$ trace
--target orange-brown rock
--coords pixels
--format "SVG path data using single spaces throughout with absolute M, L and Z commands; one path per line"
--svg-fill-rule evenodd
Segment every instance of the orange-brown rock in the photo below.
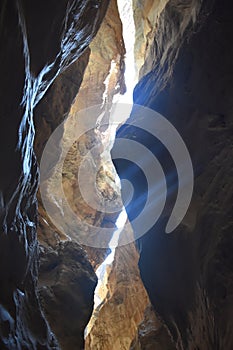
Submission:
M 130 350 L 176 350 L 176 347 L 172 340 L 171 336 L 168 331 L 166 327 L 159 321 L 152 306 L 148 305 L 145 310 L 144 314 L 144 318 L 138 328 L 138 332 L 130 347 Z
M 91 315 L 93 299 L 93 291 L 96 285 L 97 279 L 92 267 L 88 261 L 85 251 L 74 241 L 65 241 L 58 244 L 56 248 L 40 246 L 40 272 L 38 288 L 41 304 L 48 321 L 57 337 L 62 350 L 79 349 L 83 348 L 84 338 L 84 329 Z
M 118 215 L 109 216 L 95 209 L 96 206 L 107 201 L 120 197 L 119 189 L 115 183 L 116 172 L 113 166 L 107 149 L 111 147 L 112 141 L 111 131 L 104 140 L 101 131 L 96 128 L 99 115 L 105 111 L 106 121 L 108 124 L 108 108 L 111 107 L 111 103 L 114 95 L 124 91 L 124 56 L 125 50 L 122 35 L 122 27 L 118 12 L 116 0 L 112 0 L 109 5 L 106 15 L 98 32 L 95 38 L 90 45 L 90 54 L 88 63 L 79 92 L 72 106 L 68 117 L 68 121 L 65 125 L 64 138 L 64 144 L 68 143 L 74 126 L 81 129 L 85 126 L 85 118 L 79 120 L 78 125 L 72 122 L 79 111 L 94 105 L 99 105 L 93 120 L 93 125 L 94 129 L 89 131 L 74 142 L 67 155 L 63 169 L 63 187 L 68 201 L 71 207 L 80 219 L 87 223 L 99 226 L 104 225 L 108 222 L 112 222 L 114 227 L 114 221 Z M 93 206 L 88 205 L 81 195 L 78 180 L 78 172 L 80 165 L 87 154 L 93 147 L 97 147 L 95 153 L 91 155 L 89 164 L 88 179 L 90 183 L 96 184 L 97 193 L 94 193 L 91 186 L 89 195 L 92 196 Z M 90 260 L 94 260 L 91 257 L 96 256 L 96 263 L 92 262 L 95 265 L 102 255 L 102 261 L 106 253 L 103 249 L 102 251 L 87 246 L 87 250 L 90 254 Z M 81 225 L 80 230 L 84 229 Z
M 169 0 L 133 0 L 134 15 L 135 29 L 135 48 L 134 52 L 135 56 L 135 63 L 137 67 L 137 73 L 140 77 L 148 72 L 149 67 L 146 68 L 146 61 L 149 57 L 150 50 L 153 50 L 154 44 L 154 37 L 158 27 L 159 18 L 161 13 L 165 7 Z M 140 73 L 141 68 L 142 72 Z
M 116 249 L 114 261 L 108 273 L 106 284 L 107 289 L 107 293 L 101 304 L 97 308 L 94 312 L 91 319 L 85 343 L 85 349 L 90 350 L 94 349 L 99 350 L 107 350 L 111 349 L 116 350 L 128 350 L 132 341 L 136 335 L 138 327 L 144 316 L 144 311 L 149 302 L 147 294 L 141 280 L 138 268 L 138 259 L 139 255 L 133 242 L 125 246 L 122 246 Z

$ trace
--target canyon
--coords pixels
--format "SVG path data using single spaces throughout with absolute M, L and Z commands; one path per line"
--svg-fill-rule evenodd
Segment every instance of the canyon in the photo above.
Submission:
M 0 245 L 0 350 L 80 349 L 91 350 L 231 350 L 233 346 L 232 328 L 233 324 L 232 195 L 232 147 L 233 39 L 232 4 L 230 0 L 104 0 L 56 1 L 2 0 L 0 4 L 0 115 L 1 129 L 0 145 L 1 178 L 0 196 L 1 218 Z M 134 127 L 138 120 L 146 127 L 149 119 L 149 110 L 164 116 L 176 129 L 187 147 L 192 163 L 194 178 L 194 185 L 191 202 L 184 218 L 170 234 L 166 233 L 182 180 L 176 163 L 166 147 L 172 140 L 172 134 L 167 133 L 165 146 L 144 131 Z M 116 159 L 122 139 L 142 145 L 162 165 L 168 190 L 164 207 L 158 220 L 145 231 L 139 234 L 135 216 L 144 210 L 149 183 L 144 177 L 140 168 L 129 159 Z M 149 217 L 155 216 L 160 196 L 154 193 Z M 124 106 L 121 120 L 114 119 L 113 107 Z M 125 203 L 128 193 L 126 183 L 135 189 L 131 201 Z M 146 153 L 142 164 L 152 169 L 152 164 Z M 83 172 L 84 181 L 81 187 L 80 168 Z M 54 134 L 56 140 L 48 144 Z M 118 209 L 108 211 L 111 205 Z

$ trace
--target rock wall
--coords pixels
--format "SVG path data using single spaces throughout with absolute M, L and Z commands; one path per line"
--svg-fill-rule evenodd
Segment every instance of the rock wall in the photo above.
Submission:
M 111 103 L 114 95 L 124 90 L 123 67 L 123 56 L 125 52 L 121 31 L 121 26 L 116 1 L 111 1 L 105 17 L 97 35 L 82 56 L 63 73 L 57 79 L 42 102 L 36 109 L 36 124 L 37 132 L 35 146 L 37 156 L 40 160 L 46 142 L 51 134 L 63 121 L 67 116 L 67 121 L 64 125 L 61 135 L 60 147 L 66 146 L 74 127 L 81 129 L 85 124 L 85 120 L 79 119 L 78 125 L 73 125 L 72 121 L 80 110 L 103 103 L 102 113 Z M 77 242 L 79 238 L 69 228 L 62 233 L 51 221 L 44 209 L 39 194 L 39 219 L 38 236 L 42 253 L 39 280 L 39 293 L 42 306 L 47 318 L 63 349 L 81 348 L 84 338 L 83 331 L 91 315 L 94 299 L 92 294 L 87 292 L 94 289 L 96 280 L 83 249 L 88 253 L 88 259 L 95 268 L 104 260 L 108 250 L 86 246 L 81 247 Z M 93 130 L 74 142 L 67 155 L 63 169 L 63 187 L 69 203 L 76 214 L 83 222 L 79 227 L 79 231 L 86 235 L 85 222 L 98 225 L 107 225 L 111 224 L 114 230 L 114 217 L 105 217 L 105 213 L 100 213 L 86 204 L 81 195 L 79 186 L 77 173 L 81 163 L 88 150 L 95 145 L 100 145 L 98 154 L 92 159 L 99 169 L 98 183 L 99 193 L 95 201 L 111 200 L 114 195 L 119 196 L 119 191 L 116 186 L 114 176 L 116 176 L 110 160 L 103 157 L 104 148 L 101 133 Z M 48 169 L 48 174 L 54 173 L 52 161 Z M 97 121 L 98 113 L 96 113 L 93 125 Z M 53 192 L 53 181 L 49 181 L 48 188 L 51 184 Z M 82 297 L 84 292 L 87 294 L 86 298 Z M 75 241 L 69 243 L 70 237 Z M 72 257 L 67 256 L 71 251 Z M 89 178 L 92 173 L 88 172 Z M 81 286 L 77 285 L 78 281 Z M 108 145 L 107 141 L 105 149 Z
M 130 347 L 130 350 L 175 350 L 176 348 L 175 344 L 174 344 L 170 335 L 165 325 L 164 325 L 159 321 L 157 316 L 152 306 L 148 305 L 146 309 L 145 309 L 143 321 L 141 323 L 138 328 L 138 332 Z
M 137 330 L 139 323 L 143 320 L 144 311 L 149 302 L 147 294 L 141 280 L 138 268 L 138 253 L 135 247 L 134 243 L 117 248 L 115 255 L 114 261 L 110 269 L 107 281 L 108 293 L 94 313 L 92 321 L 92 327 L 86 339 L 85 346 L 86 350 L 96 349 L 106 350 L 111 349 L 116 350 L 120 349 L 124 350 L 128 350 L 132 341 L 136 335 Z
M 117 10 L 116 1 L 112 1 L 102 25 L 96 37 L 90 46 L 90 53 L 86 70 L 83 78 L 76 78 L 78 83 L 70 90 L 64 87 L 69 81 L 62 76 L 59 81 L 51 92 L 43 111 L 43 105 L 39 112 L 43 115 L 47 125 L 52 124 L 48 130 L 48 134 L 61 122 L 67 109 L 61 99 L 57 102 L 58 94 L 63 98 L 67 107 L 79 88 L 78 94 L 69 113 L 68 120 L 72 120 L 79 110 L 101 103 L 108 108 L 107 103 L 111 105 L 114 94 L 124 91 L 124 49 L 121 24 Z M 149 302 L 147 295 L 141 282 L 137 267 L 138 257 L 134 245 L 124 248 L 120 248 L 117 252 L 114 263 L 111 267 L 108 282 L 109 294 L 100 309 L 95 312 L 95 320 L 90 333 L 86 340 L 86 349 L 98 347 L 107 349 L 111 347 L 128 349 L 137 332 L 138 324 L 142 321 L 145 309 Z M 93 145 L 102 143 L 101 134 L 94 132 L 83 137 L 78 141 L 74 143 L 67 156 L 63 170 L 63 186 L 70 204 L 78 216 L 90 223 L 100 224 L 104 222 L 111 223 L 114 227 L 114 218 L 107 218 L 86 204 L 82 198 L 77 181 L 77 172 L 83 157 Z M 145 74 L 152 69 L 154 63 L 150 56 L 153 51 L 153 35 L 158 35 L 157 30 L 158 20 L 161 13 L 163 23 L 167 19 L 162 11 L 167 2 L 153 4 L 150 2 L 134 4 L 135 8 L 135 20 L 137 36 L 137 42 L 135 47 L 136 61 L 139 70 L 144 62 L 140 75 Z M 99 185 L 99 197 L 95 200 L 100 202 L 102 196 L 110 200 L 115 191 L 118 196 L 114 181 L 107 174 L 115 174 L 106 159 L 100 158 L 105 149 L 101 146 L 98 156 L 94 158 L 94 166 L 107 169 L 101 173 Z M 59 240 L 65 237 L 55 229 L 49 220 L 49 230 L 44 221 L 46 215 L 41 207 L 40 234 L 42 244 L 56 245 L 53 253 L 60 254 Z M 50 284 L 44 281 L 42 269 L 42 280 L 47 290 L 45 294 L 41 288 L 41 295 L 45 311 L 52 326 L 57 330 L 58 326 L 54 316 L 62 301 L 60 294 L 56 299 L 56 292 L 52 291 L 56 303 L 50 307 Z M 184 20 L 179 27 L 174 29 L 171 23 L 170 30 L 174 42 L 180 45 L 183 32 L 193 17 L 190 13 L 188 20 Z M 99 265 L 106 255 L 106 251 L 85 247 L 90 260 L 95 268 Z M 72 327 L 69 333 L 55 332 L 60 336 L 63 347 L 70 347 L 72 343 L 71 338 L 75 339 L 76 328 Z M 165 329 L 153 314 L 152 318 L 156 323 L 156 332 L 162 333 L 168 346 L 173 347 Z M 75 68 L 71 68 L 73 77 L 84 69 L 87 62 L 84 56 L 84 65 L 80 59 Z M 48 137 L 43 133 L 38 138 L 38 148 L 43 149 L 43 136 Z M 192 3 L 183 15 L 182 9 L 174 10 L 181 16 L 185 17 L 191 7 Z M 120 284 L 124 269 L 129 269 L 124 282 Z M 64 143 L 70 136 L 65 123 Z M 163 340 L 156 335 L 156 346 L 163 344 Z M 73 323 L 72 315 L 67 314 L 68 325 Z M 62 287 L 69 294 L 71 284 Z M 58 288 L 60 281 L 53 284 L 52 290 Z M 133 301 L 137 304 L 136 312 L 133 307 Z M 59 117 L 54 120 L 56 109 Z M 69 91 L 69 99 L 63 91 Z M 119 295 L 121 300 L 120 307 L 118 307 Z M 80 227 L 80 231 L 85 232 L 84 228 Z M 82 128 L 82 120 L 78 127 Z M 106 112 L 106 122 L 109 116 Z M 65 234 L 69 236 L 68 229 Z M 62 318 L 59 326 L 63 324 Z M 70 275 L 74 272 L 71 268 Z M 142 23 L 140 17 L 144 18 Z M 71 234 L 72 239 L 76 237 Z M 142 344 L 144 340 L 139 340 Z
M 135 62 L 137 69 L 136 69 L 138 77 L 145 75 L 146 71 L 148 72 L 151 68 L 147 67 L 148 63 L 146 63 L 150 56 L 150 50 L 153 50 L 154 46 L 154 37 L 157 33 L 158 25 L 159 18 L 162 12 L 169 0 L 132 0 L 134 14 L 135 32 L 135 46 L 134 50 Z M 140 73 L 141 68 L 143 71 Z
M 70 148 L 64 163 L 63 172 L 63 187 L 65 190 L 66 196 L 72 208 L 76 214 L 83 222 L 87 222 L 92 225 L 100 226 L 105 221 L 112 222 L 113 227 L 116 215 L 112 217 L 105 217 L 105 213 L 100 211 L 96 210 L 97 205 L 106 201 L 111 201 L 114 197 L 119 196 L 119 190 L 115 183 L 116 173 L 107 150 L 111 144 L 111 131 L 107 132 L 107 136 L 103 136 L 101 131 L 98 127 L 97 121 L 103 113 L 107 124 L 109 120 L 108 110 L 111 106 L 112 100 L 115 95 L 124 90 L 124 77 L 123 73 L 124 57 L 125 50 L 122 35 L 122 28 L 117 6 L 116 0 L 112 0 L 109 5 L 106 15 L 98 32 L 95 38 L 90 45 L 90 55 L 89 60 L 80 89 L 71 107 L 67 121 L 64 126 L 63 147 L 68 143 L 74 128 L 77 126 L 82 130 L 86 125 L 86 117 L 80 118 L 76 124 L 76 116 L 80 111 L 93 106 L 97 106 L 92 113 L 92 129 L 76 140 Z M 78 180 L 78 171 L 82 162 L 90 150 L 96 146 L 94 154 L 90 156 L 90 168 L 88 172 L 89 182 L 97 185 L 97 190 L 95 194 L 91 185 L 88 193 L 92 196 L 93 207 L 87 204 L 80 191 Z M 105 252 L 98 249 L 96 256 L 96 262 L 100 255 L 104 256 Z M 96 254 L 88 245 L 86 248 L 90 255 Z M 81 224 L 80 231 L 85 229 Z M 98 242 L 98 235 L 95 240 Z M 95 173 L 98 168 L 98 174 Z M 76 239 L 75 235 L 71 237 Z
M 57 75 L 82 54 L 97 31 L 106 10 L 107 1 L 98 2 L 88 1 L 79 2 L 65 1 L 55 1 L 40 2 L 24 1 L 1 1 L 0 38 L 1 43 L 0 64 L 1 84 L 0 82 L 1 150 L 0 161 L 2 165 L 1 176 L 1 197 L 0 270 L 0 302 L 1 306 L 0 319 L 1 324 L 0 349 L 56 349 L 58 345 L 41 311 L 36 291 L 38 260 L 38 246 L 36 236 L 37 208 L 36 196 L 38 181 L 38 172 L 33 147 L 34 133 L 33 110 Z
M 93 291 L 96 286 L 96 276 L 88 260 L 84 250 L 75 242 L 66 241 L 60 242 L 56 249 L 40 247 L 40 269 L 38 286 L 41 305 L 44 311 L 48 321 L 52 328 L 57 338 L 62 349 L 66 350 L 73 349 L 82 349 L 84 340 L 84 330 L 92 312 Z
M 114 262 L 109 268 L 109 275 L 107 279 L 107 297 L 103 299 L 101 307 L 94 311 L 91 321 L 91 329 L 85 341 L 85 349 L 128 349 L 137 331 L 137 326 L 143 318 L 144 309 L 149 302 L 146 292 L 140 280 L 137 264 L 138 260 L 138 254 L 133 244 L 126 248 L 119 248 L 115 256 Z M 105 18 L 97 35 L 90 45 L 90 55 L 88 63 L 79 92 L 71 108 L 68 118 L 68 123 L 65 124 L 64 143 L 70 138 L 70 128 L 69 123 L 81 109 L 102 104 L 102 110 L 96 110 L 96 122 L 100 114 L 104 112 L 105 122 L 109 122 L 109 111 L 114 95 L 125 92 L 124 77 L 124 57 L 125 51 L 122 33 L 122 26 L 117 7 L 116 0 L 110 2 Z M 109 130 L 109 139 L 104 140 L 100 131 L 96 129 L 87 133 L 74 143 L 68 152 L 63 171 L 63 186 L 70 204 L 75 213 L 84 221 L 101 226 L 105 225 L 115 227 L 115 221 L 118 215 L 106 215 L 97 211 L 86 204 L 81 195 L 77 176 L 77 172 L 86 153 L 94 146 L 98 146 L 98 154 L 94 153 L 92 171 L 88 172 L 89 181 L 95 183 L 96 179 L 91 174 L 95 174 L 95 168 L 99 169 L 97 180 L 98 195 L 95 199 L 92 191 L 93 199 L 96 203 L 114 199 L 120 194 L 115 181 L 116 175 L 107 151 L 111 146 L 111 134 Z M 95 268 L 102 263 L 108 252 L 106 249 L 101 249 L 85 246 L 89 259 Z M 79 128 L 85 127 L 85 119 L 79 121 Z M 89 234 L 84 228 L 80 227 L 80 231 Z M 134 303 L 138 304 L 137 308 L 133 307 Z M 125 269 L 129 270 L 123 276 Z M 71 239 L 76 239 L 73 234 Z
M 142 77 L 134 92 L 134 102 L 147 106 L 159 112 L 174 124 L 186 143 L 191 155 L 195 176 L 195 184 L 192 202 L 185 219 L 175 231 L 169 235 L 164 234 L 169 214 L 169 199 L 163 216 L 157 223 L 141 240 L 141 251 L 139 263 L 140 272 L 151 301 L 155 309 L 170 330 L 178 349 L 231 349 L 233 345 L 232 330 L 232 269 L 233 265 L 231 256 L 232 244 L 231 234 L 232 228 L 232 187 L 230 179 L 232 166 L 232 68 L 232 23 L 231 18 L 233 4 L 229 1 L 216 1 L 203 2 L 193 1 L 170 1 L 161 15 L 156 36 L 145 66 L 146 75 Z M 119 138 L 125 136 L 127 130 L 121 129 L 118 134 Z M 134 179 L 135 184 L 142 192 L 146 189 Z M 118 163 L 117 168 L 119 175 L 123 174 L 124 170 Z M 136 139 L 142 143 L 147 141 L 139 134 Z M 162 153 L 163 161 L 168 161 L 168 155 Z
M 140 80 L 134 92 L 135 102 L 155 109 L 168 118 L 176 127 L 188 146 L 194 166 L 195 184 L 193 199 L 188 214 L 176 231 L 167 237 L 164 231 L 173 197 L 160 221 L 141 240 L 139 267 L 142 278 L 154 308 L 161 318 L 159 323 L 153 312 L 143 311 L 149 301 L 140 279 L 137 263 L 138 256 L 134 244 L 118 249 L 109 277 L 109 294 L 96 319 L 95 326 L 87 341 L 89 348 L 129 348 L 138 349 L 173 348 L 166 331 L 166 326 L 180 350 L 232 349 L 232 261 L 231 257 L 232 205 L 231 185 L 232 159 L 232 49 L 232 5 L 230 0 L 201 1 L 197 0 L 144 1 L 134 0 L 134 10 L 137 43 L 135 49 L 136 62 Z M 0 140 L 1 184 L 0 199 L 1 217 L 0 249 L 0 349 L 59 349 L 57 338 L 63 349 L 83 348 L 82 334 L 93 304 L 93 295 L 96 279 L 83 248 L 78 243 L 70 241 L 50 221 L 40 204 L 39 227 L 41 262 L 38 300 L 37 286 L 38 272 L 38 243 L 36 238 L 38 170 L 33 148 L 35 130 L 33 115 L 37 105 L 35 150 L 40 158 L 44 145 L 53 130 L 68 114 L 71 104 L 82 84 L 83 88 L 71 110 L 75 114 L 78 109 L 94 103 L 111 103 L 114 93 L 125 91 L 124 80 L 124 48 L 116 5 L 113 0 L 100 33 L 89 50 L 85 50 L 96 33 L 104 16 L 109 1 L 45 1 L 40 2 L 24 0 L 10 1 L 3 0 L 0 5 L 1 12 L 0 19 L 0 113 L 1 117 Z M 64 183 L 74 208 L 88 217 L 89 211 L 75 199 L 77 192 L 73 182 L 72 151 L 66 169 Z M 109 199 L 117 190 L 108 170 L 101 170 L 99 174 L 99 193 Z M 98 266 L 107 252 L 85 248 L 94 267 Z M 93 211 L 89 220 L 114 226 L 115 218 L 99 216 Z M 85 151 L 94 138 L 89 136 L 78 145 Z M 102 137 L 100 133 L 95 135 L 94 143 Z M 144 190 L 135 178 L 139 191 Z M 64 71 L 76 58 L 80 59 Z M 53 81 L 60 74 L 59 80 L 52 86 Z M 37 103 L 44 97 L 44 105 Z M 124 170 L 118 165 L 119 175 Z M 109 35 L 107 41 L 101 36 Z M 121 128 L 118 135 L 124 134 Z M 46 321 L 40 303 L 46 315 Z M 98 164 L 103 161 L 100 156 Z

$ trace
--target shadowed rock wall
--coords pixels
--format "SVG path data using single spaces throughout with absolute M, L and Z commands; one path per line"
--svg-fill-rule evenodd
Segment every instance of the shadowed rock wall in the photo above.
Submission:
M 185 219 L 173 233 L 165 235 L 165 227 L 169 214 L 169 201 L 161 219 L 141 240 L 141 251 L 139 265 L 142 278 L 154 307 L 169 329 L 179 349 L 232 349 L 233 341 L 231 329 L 233 320 L 232 311 L 232 274 L 233 270 L 232 251 L 232 186 L 231 181 L 232 165 L 232 98 L 233 54 L 232 45 L 233 35 L 231 18 L 233 10 L 231 1 L 216 1 L 203 2 L 199 12 L 200 3 L 193 1 L 170 1 L 161 15 L 157 33 L 154 39 L 154 47 L 147 59 L 153 63 L 149 73 L 141 79 L 134 92 L 134 102 L 147 106 L 161 113 L 174 124 L 186 143 L 192 158 L 195 176 L 195 184 L 192 202 Z M 184 32 L 182 23 L 187 22 L 187 17 L 191 15 L 191 21 Z M 123 128 L 118 133 L 118 137 L 124 137 L 128 130 Z M 169 161 L 168 155 L 164 153 L 160 156 L 163 162 Z M 145 189 L 134 178 L 135 183 L 142 193 Z M 117 164 L 118 174 L 124 173 L 124 168 Z M 136 139 L 142 143 L 147 141 L 139 134 Z M 172 185 L 177 187 L 177 179 Z M 193 18 L 196 24 L 192 26 Z

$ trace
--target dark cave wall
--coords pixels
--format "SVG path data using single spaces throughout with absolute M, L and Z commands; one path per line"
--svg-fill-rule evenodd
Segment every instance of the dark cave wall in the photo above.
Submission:
M 233 10 L 232 1 L 216 1 L 204 2 L 194 26 L 190 26 L 172 50 L 163 51 L 170 34 L 165 37 L 160 29 L 164 27 L 164 21 L 159 24 L 151 59 L 154 64 L 150 73 L 141 79 L 134 92 L 134 101 L 158 111 L 173 123 L 183 138 L 190 152 L 194 168 L 195 184 L 192 202 L 185 219 L 175 231 L 169 235 L 165 235 L 165 228 L 169 214 L 169 198 L 162 218 L 156 224 L 140 241 L 141 251 L 139 265 L 142 278 L 154 307 L 169 329 L 177 344 L 177 348 L 187 350 L 232 349 L 233 345 L 232 327 L 233 323 L 232 307 L 233 303 L 232 216 L 232 165 L 233 87 L 233 53 L 232 44 L 233 40 L 232 19 Z M 179 3 L 187 6 L 191 1 L 172 1 L 166 8 L 161 21 L 174 13 L 171 7 Z M 171 16 L 170 21 L 172 27 L 180 24 L 179 16 Z M 121 128 L 118 133 L 118 138 L 127 135 L 127 129 Z M 136 140 L 144 144 L 148 142 L 138 133 Z M 124 173 L 124 166 L 116 164 L 121 177 Z M 160 160 L 166 163 L 166 153 L 163 153 Z M 138 189 L 141 185 L 134 177 L 133 181 Z M 128 215 L 133 215 L 128 208 Z M 146 189 L 141 188 L 141 194 Z
M 1 228 L 0 239 L 0 349 L 54 349 L 59 347 L 41 311 L 36 291 L 38 255 L 38 247 L 36 235 L 37 209 L 36 195 L 38 183 L 38 172 L 37 165 L 33 150 L 34 130 L 33 113 L 34 108 L 58 74 L 82 54 L 95 34 L 105 13 L 108 2 L 83 1 L 75 2 L 67 0 L 59 1 L 6 1 L 2 0 L 0 6 L 1 13 L 0 20 L 0 73 L 1 77 L 0 88 L 0 144 L 0 160 L 1 164 L 0 183 L 0 208 Z
M 93 292 L 97 283 L 97 278 L 90 263 L 87 258 L 85 251 L 81 249 L 77 242 L 71 241 L 61 242 L 54 248 L 42 245 L 40 247 L 40 261 L 39 280 L 38 285 L 40 302 L 48 321 L 58 340 L 62 350 L 80 349 L 84 349 L 84 330 L 92 314 L 94 297 Z

